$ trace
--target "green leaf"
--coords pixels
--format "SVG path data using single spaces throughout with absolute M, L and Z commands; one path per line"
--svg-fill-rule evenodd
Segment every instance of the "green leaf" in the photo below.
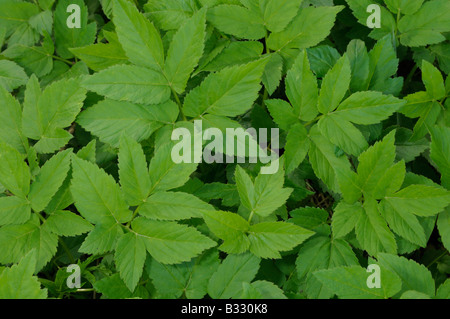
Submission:
M 30 74 L 34 73 L 40 77 L 44 76 L 50 73 L 53 68 L 53 61 L 52 56 L 54 52 L 54 46 L 52 40 L 48 34 L 44 38 L 42 46 L 34 46 L 30 47 L 23 44 L 17 44 L 10 46 L 2 52 L 2 55 L 6 56 L 7 58 L 12 59 L 19 65 L 24 68 L 27 73 Z
M 28 78 L 24 70 L 20 66 L 15 63 L 11 61 L 5 60 L 0 60 L 0 85 L 9 92 L 17 88 L 22 85 L 26 84 Z
M 35 178 L 35 181 L 32 183 L 28 197 L 31 203 L 33 210 L 37 212 L 43 211 L 52 198 L 56 193 L 63 183 L 70 168 L 70 157 L 72 152 L 68 150 L 61 152 L 54 156 L 43 165 L 39 173 Z
M 314 119 L 318 113 L 317 109 L 318 91 L 317 80 L 311 70 L 306 50 L 299 54 L 299 55 L 291 69 L 288 72 L 286 78 L 286 94 L 293 106 L 294 112 L 298 118 L 304 121 L 310 121 Z
M 76 156 L 72 156 L 73 180 L 72 178 L 71 191 L 77 208 L 83 217 L 90 222 L 94 224 L 111 224 L 128 222 L 131 218 L 132 214 L 125 202 L 124 197 L 119 187 L 113 178 L 94 164 L 90 162 L 81 159 Z
M 412 243 L 416 244 L 422 247 L 426 246 L 427 239 L 423 228 L 416 216 L 407 211 L 402 210 L 397 207 L 392 206 L 387 200 L 383 200 L 380 204 L 380 212 L 387 222 L 392 230 L 399 235 Z
M 412 260 L 405 259 L 405 257 L 382 253 L 377 256 L 380 266 L 381 266 L 396 274 L 402 281 L 402 287 L 399 293 L 403 293 L 408 290 L 414 290 L 425 294 L 429 296 L 434 296 L 435 292 L 435 283 L 429 270 L 424 266 L 419 264 Z
M 376 189 L 386 171 L 394 164 L 395 156 L 395 148 L 394 144 L 395 136 L 395 132 L 393 131 L 385 136 L 383 140 L 375 144 L 359 156 L 359 165 L 357 170 L 358 176 L 358 183 L 363 192 L 369 195 L 373 195 L 374 190 Z
M 315 174 L 333 191 L 338 192 L 339 188 L 338 172 L 342 170 L 343 171 L 350 169 L 350 164 L 345 156 L 337 157 L 335 151 L 335 146 L 329 142 L 326 138 L 321 135 L 317 126 L 314 126 L 310 131 L 310 138 L 312 142 L 308 153 L 310 162 Z
M 422 78 L 427 91 L 429 96 L 435 100 L 439 100 L 446 96 L 444 81 L 441 72 L 435 67 L 430 63 L 423 59 L 422 64 Z
M 450 250 L 450 208 L 447 207 L 446 211 L 440 213 L 437 220 L 437 226 L 444 246 L 449 252 Z
M 216 271 L 211 277 L 208 286 L 208 293 L 211 298 L 216 299 L 221 299 L 238 298 L 242 292 L 242 284 L 251 282 L 255 276 L 259 269 L 260 259 L 252 254 L 246 253 L 247 254 L 233 255 L 228 255 Z
M 419 10 L 422 5 L 424 1 L 425 0 L 384 0 L 385 3 L 391 12 L 395 13 L 400 12 L 403 14 L 408 15 L 414 14 L 417 10 Z
M 164 265 L 151 258 L 146 265 L 146 270 L 153 283 L 157 290 L 158 297 L 165 298 L 178 298 L 184 294 L 187 298 L 198 299 L 202 298 L 206 295 L 208 283 L 212 274 L 216 271 L 220 263 L 217 250 L 209 250 L 191 261 L 175 265 Z
M 143 241 L 147 250 L 150 254 L 154 258 L 161 263 L 168 264 L 176 264 L 181 262 L 188 261 L 197 256 L 203 251 L 216 245 L 215 242 L 200 233 L 194 228 L 172 222 L 154 221 L 140 217 L 132 220 L 132 229 Z
M 41 289 L 41 285 L 37 276 L 34 276 L 36 268 L 36 251 L 32 251 L 22 258 L 18 264 L 3 270 L 0 274 L 0 299 L 46 299 L 48 294 L 47 289 Z
M 179 192 L 156 192 L 147 199 L 145 201 L 139 208 L 139 214 L 150 219 L 165 220 L 179 220 L 193 218 L 202 218 L 202 213 L 209 212 L 215 212 L 214 207 L 204 202 L 195 196 L 187 193 Z
M 100 71 L 117 64 L 122 64 L 126 63 L 128 59 L 119 43 L 111 42 L 107 44 L 103 43 L 99 43 L 91 45 L 75 48 L 70 49 L 70 52 L 74 54 L 78 58 L 85 62 L 87 66 L 91 69 L 95 71 Z
M 262 16 L 266 27 L 269 31 L 274 32 L 279 32 L 283 30 L 288 24 L 296 15 L 303 0 L 262 0 L 259 4 Z
M 106 221 L 102 224 L 96 225 L 94 229 L 90 232 L 79 249 L 79 251 L 83 253 L 96 255 L 114 251 L 118 240 L 123 234 L 122 229 L 119 224 L 110 221 Z
M 406 103 L 404 101 L 389 95 L 384 95 L 380 92 L 368 91 L 363 92 L 358 92 L 353 94 L 341 103 L 337 109 L 333 114 L 337 114 L 341 118 L 354 123 L 366 125 L 378 123 L 388 118 L 401 107 Z
M 363 208 L 360 203 L 348 204 L 344 202 L 340 202 L 335 208 L 332 217 L 332 224 L 331 224 L 334 237 L 337 238 L 344 237 L 354 229 L 360 218 L 361 214 L 365 213 Z
M 243 292 L 240 298 L 243 299 L 288 299 L 284 294 L 283 290 L 282 290 L 277 286 L 273 283 L 268 281 L 262 280 L 258 280 L 250 284 L 243 282 Z
M 444 210 L 450 203 L 450 192 L 444 189 L 425 185 L 411 185 L 389 196 L 386 196 L 385 200 L 395 209 L 421 216 L 432 216 L 437 214 Z
M 27 141 L 25 141 L 22 131 L 22 110 L 20 105 L 17 100 L 2 87 L 0 87 L 0 112 L 4 115 L 0 117 L 0 140 L 12 146 L 22 153 L 26 153 Z
M 385 221 L 380 214 L 378 205 L 376 201 L 372 199 L 366 199 L 364 206 L 364 213 L 360 214 L 360 217 L 356 224 L 356 236 L 363 249 L 367 251 L 372 256 L 376 256 L 378 253 L 383 252 L 396 253 L 397 249 L 397 245 L 394 236 L 388 227 Z
M 287 102 L 283 100 L 277 99 L 271 99 L 269 100 L 265 100 L 265 103 L 271 115 L 275 122 L 282 130 L 286 131 L 290 131 L 291 127 L 299 122 L 299 118 L 294 112 L 294 110 L 291 105 Z
M 250 227 L 249 223 L 238 214 L 221 211 L 208 211 L 203 214 L 203 217 L 209 229 L 218 237 L 224 241 L 219 249 L 228 253 L 239 254 L 247 251 L 250 246 L 250 242 L 247 233 Z
M 29 82 L 25 94 L 25 99 L 22 122 L 23 131 L 26 136 L 35 140 L 39 140 L 34 146 L 38 153 L 51 153 L 65 145 L 72 138 L 71 134 L 63 130 L 63 128 L 70 126 L 79 112 L 86 96 L 86 90 L 80 87 L 76 79 L 67 79 L 55 82 L 45 88 L 41 94 L 39 91 L 39 84 L 36 78 L 32 77 Z
M 93 43 L 95 39 L 97 29 L 96 27 L 96 23 L 88 23 L 88 9 L 83 0 L 62 0 L 57 3 L 54 14 L 54 30 L 56 46 L 57 51 L 60 57 L 67 59 L 72 58 L 74 55 L 68 49 L 89 45 Z M 80 28 L 69 28 L 66 21 L 71 14 L 71 11 L 67 12 L 67 7 L 71 4 L 77 4 L 80 8 Z
M 442 284 L 441 284 L 437 290 L 436 294 L 436 298 L 439 299 L 448 299 L 450 296 L 450 280 L 448 279 Z
M 20 1 L 2 1 L 0 4 L 0 12 L 2 13 L 0 17 L 0 27 L 4 27 L 6 30 L 6 35 L 9 36 L 15 30 L 22 25 L 27 23 L 28 20 L 33 16 L 39 13 L 39 8 L 34 4 L 28 2 Z
M 224 69 L 221 71 L 210 75 L 197 87 L 189 92 L 184 101 L 183 110 L 184 114 L 191 117 L 195 117 L 207 113 L 216 115 L 233 117 L 244 113 L 250 108 L 257 97 L 261 87 L 260 83 L 263 72 L 268 59 L 263 59 L 244 65 L 239 65 Z
M 152 0 L 147 2 L 144 6 L 146 13 L 151 19 L 160 29 L 167 30 L 177 30 L 185 21 L 191 17 L 195 10 L 197 6 L 193 0 L 183 1 L 174 0 L 160 1 Z
M 30 187 L 30 169 L 24 161 L 24 157 L 14 148 L 4 143 L 0 142 L 0 183 L 13 194 L 23 198 L 28 194 Z
M 329 72 L 324 76 L 318 100 L 318 109 L 322 114 L 326 114 L 332 111 L 337 108 L 337 107 L 344 97 L 348 89 L 350 84 L 351 74 L 351 70 L 349 61 L 347 56 L 345 55 L 340 58 Z
M 366 46 L 364 41 L 358 39 L 354 39 L 348 44 L 347 49 L 347 55 L 349 59 L 351 67 L 352 73 L 350 85 L 350 92 L 362 91 L 366 89 L 364 85 L 367 81 L 369 75 L 370 61 Z
M 59 210 L 50 215 L 47 219 L 44 225 L 48 228 L 48 230 L 60 236 L 77 236 L 90 231 L 94 229 L 92 225 L 80 216 L 73 213 L 69 211 Z
M 174 102 L 170 101 L 166 103 L 156 105 L 146 106 L 123 101 L 122 102 L 105 99 L 83 112 L 78 117 L 77 122 L 88 131 L 99 137 L 100 141 L 110 144 L 115 147 L 119 147 L 120 143 L 120 137 L 122 133 L 126 134 L 137 141 L 141 141 L 147 139 L 154 132 L 165 124 L 175 122 L 178 112 L 178 107 Z
M 281 258 L 280 251 L 288 251 L 292 249 L 303 242 L 315 233 L 311 231 L 290 223 L 280 222 L 264 222 L 249 226 L 249 231 L 250 251 L 256 255 L 265 258 Z
M 332 269 L 336 267 L 358 265 L 357 259 L 349 244 L 345 241 L 341 239 L 335 239 L 331 240 L 329 237 L 319 236 L 320 237 L 312 238 L 301 246 L 296 262 L 297 276 L 300 281 L 305 283 L 305 288 L 308 298 L 317 298 L 321 299 L 326 298 L 331 298 L 334 293 L 330 290 L 313 276 L 314 272 L 321 269 Z
M 196 169 L 198 164 L 194 162 L 192 163 L 182 163 L 176 164 L 171 158 L 172 146 L 170 142 L 160 147 L 151 161 L 149 167 L 149 173 L 151 181 L 151 193 L 159 191 L 165 191 L 183 186 L 188 181 L 190 176 Z
M 441 174 L 441 179 L 442 185 L 448 189 L 450 189 L 450 159 L 448 155 L 450 152 L 450 128 L 446 127 L 434 127 L 431 131 L 432 140 L 431 147 L 431 152 L 430 156 L 433 161 L 438 167 Z
M 269 63 L 267 63 L 262 79 L 262 81 L 269 95 L 273 94 L 280 84 L 283 74 L 282 75 L 283 69 L 283 64 L 284 64 L 282 56 L 276 53 L 270 55 Z
M 405 16 L 398 22 L 398 28 L 401 33 L 400 38 L 401 43 L 406 46 L 424 46 L 430 44 L 435 44 L 444 41 L 445 37 L 440 33 L 450 31 L 450 3 L 445 0 L 433 0 L 425 3 L 415 14 Z
M 29 220 L 31 215 L 31 208 L 30 204 L 27 200 L 20 197 L 12 196 L 6 197 L 0 197 L 0 225 L 17 224 L 22 224 Z
M 104 96 L 115 100 L 146 104 L 158 104 L 168 100 L 171 92 L 166 79 L 161 73 L 154 70 L 136 66 L 126 65 L 116 65 L 87 77 L 82 81 L 82 85 L 88 89 Z
M 180 27 L 173 37 L 171 44 L 168 51 L 167 58 L 164 68 L 169 85 L 179 94 L 183 93 L 186 87 L 187 82 L 192 72 L 197 65 L 203 53 L 205 37 L 206 19 L 206 10 L 201 10 L 195 14 Z
M 162 70 L 164 63 L 164 53 L 163 44 L 159 32 L 149 20 L 142 14 L 138 11 L 134 4 L 129 1 L 122 0 L 114 1 L 113 10 L 113 20 L 121 46 L 132 63 L 140 66 L 160 71 Z
M 389 272 L 382 272 L 381 279 L 381 288 L 369 288 L 366 283 L 370 274 L 364 268 L 354 265 L 356 266 L 341 267 L 332 269 L 315 271 L 314 276 L 319 280 L 330 290 L 342 299 L 387 299 L 395 295 L 400 290 L 401 284 L 400 280 L 396 275 Z
M 287 136 L 286 141 L 285 151 L 286 169 L 286 174 L 289 174 L 301 164 L 305 158 L 308 152 L 310 145 L 310 140 L 307 135 L 307 132 L 304 126 L 300 124 L 297 124 L 292 127 Z
M 344 7 L 343 6 L 321 7 L 311 7 L 301 8 L 298 13 L 287 27 L 287 28 L 280 32 L 271 33 L 268 39 L 268 47 L 274 51 L 285 51 L 291 49 L 302 49 L 312 47 L 318 44 L 328 36 L 332 27 L 333 27 L 336 16 Z
M 128 233 L 119 238 L 117 244 L 114 259 L 121 277 L 129 289 L 133 292 L 142 274 L 143 269 L 146 256 L 146 249 L 144 240 L 136 234 L 132 233 Z
M 120 182 L 126 200 L 129 205 L 137 205 L 145 201 L 149 195 L 151 186 L 150 177 L 148 172 L 146 159 L 143 151 L 141 145 L 127 135 L 122 135 L 118 159 Z
M 357 156 L 368 147 L 368 144 L 362 133 L 352 124 L 338 114 L 334 113 L 323 116 L 318 122 L 318 126 L 322 134 L 334 144 L 340 147 L 345 152 L 352 155 Z
M 266 32 L 263 19 L 258 13 L 246 8 L 236 5 L 232 5 L 222 4 L 224 5 L 219 5 L 208 10 L 208 21 L 218 29 L 223 32 L 241 38 L 252 40 L 257 40 L 262 38 L 265 36 Z

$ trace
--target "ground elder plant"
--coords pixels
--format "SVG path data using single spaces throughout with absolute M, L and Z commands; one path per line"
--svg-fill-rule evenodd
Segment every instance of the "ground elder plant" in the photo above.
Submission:
M 0 298 L 190 298 L 230 299 L 427 298 L 450 298 L 450 41 L 450 0 L 130 0 L 42 0 L 32 1 L 0 0 Z

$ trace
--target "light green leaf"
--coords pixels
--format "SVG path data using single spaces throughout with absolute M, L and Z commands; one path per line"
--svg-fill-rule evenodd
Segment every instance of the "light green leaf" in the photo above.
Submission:
M 253 225 L 251 225 L 249 231 L 250 251 L 256 255 L 265 258 L 281 258 L 280 251 L 288 251 L 292 249 L 303 242 L 315 233 L 311 231 L 290 223 L 280 222 L 264 222 Z
M 122 135 L 120 142 L 120 146 L 118 160 L 120 183 L 126 200 L 128 204 L 134 206 L 140 204 L 146 200 L 150 192 L 151 185 L 149 173 L 148 172 L 146 159 L 143 151 L 141 145 L 127 135 Z
M 400 36 L 400 40 L 403 45 L 416 47 L 417 46 L 424 46 L 430 44 L 435 44 L 444 41 L 445 37 L 440 33 L 450 31 L 450 3 L 445 0 L 435 0 L 426 2 L 414 15 L 406 15 L 399 21 L 398 28 L 401 33 Z
M 95 71 L 100 71 L 106 69 L 111 66 L 118 64 L 125 64 L 128 59 L 119 43 L 111 42 L 107 44 L 103 43 L 99 43 L 87 46 L 75 48 L 69 50 L 78 58 L 85 62 L 88 67 Z
M 6 60 L 0 60 L 0 84 L 6 91 L 10 92 L 15 89 L 22 85 L 26 84 L 28 78 L 26 74 L 22 68 L 14 62 Z
M 278 51 L 292 49 L 303 49 L 315 46 L 323 40 L 329 33 L 334 24 L 336 16 L 344 7 L 343 6 L 321 7 L 311 7 L 301 8 L 298 13 L 284 31 L 269 34 L 268 42 L 268 46 L 271 50 Z
M 298 118 L 304 121 L 310 121 L 314 119 L 318 113 L 317 109 L 318 91 L 317 80 L 311 70 L 306 50 L 304 50 L 299 55 L 291 69 L 288 72 L 286 78 L 286 94 L 293 106 L 294 112 Z
M 165 298 L 178 298 L 185 294 L 186 298 L 199 299 L 204 297 L 207 292 L 207 287 L 211 276 L 217 269 L 220 263 L 217 250 L 209 250 L 191 261 L 175 265 L 165 265 L 158 262 L 154 259 L 150 259 L 146 266 L 146 270 L 158 292 L 158 297 Z
M 224 5 L 219 5 L 208 10 L 208 15 L 207 17 L 209 22 L 222 32 L 233 35 L 237 37 L 252 40 L 257 40 L 263 38 L 266 32 L 263 19 L 258 13 L 243 7 L 236 5 L 232 5 L 222 4 Z
M 39 84 L 36 78 L 32 77 L 28 85 L 25 94 L 25 99 L 22 123 L 24 134 L 28 137 L 35 140 L 40 140 L 34 146 L 38 153 L 51 153 L 65 145 L 71 139 L 71 134 L 63 130 L 63 128 L 70 126 L 79 112 L 86 96 L 86 89 L 79 87 L 77 79 L 67 79 L 55 82 L 45 88 L 41 94 L 39 91 Z
M 386 196 L 385 200 L 395 209 L 421 216 L 432 216 L 437 214 L 444 210 L 450 203 L 450 192 L 444 189 L 425 185 L 411 185 L 389 196 Z
M 357 223 L 360 218 L 360 215 L 365 213 L 360 203 L 348 204 L 344 202 L 340 202 L 335 208 L 332 217 L 332 224 L 331 224 L 334 237 L 337 238 L 343 237 L 352 231 L 355 227 Z
M 4 270 L 0 274 L 0 299 L 47 299 L 47 289 L 41 289 L 41 285 L 38 279 L 34 274 L 36 269 L 36 265 L 37 255 L 36 251 L 32 251 L 22 258 L 18 264 Z
M 90 232 L 79 249 L 79 251 L 83 253 L 96 255 L 114 251 L 117 241 L 123 234 L 122 229 L 119 224 L 110 221 L 106 221 L 102 224 L 96 225 L 94 229 Z
M 63 183 L 70 168 L 70 158 L 72 153 L 71 150 L 66 150 L 55 155 L 42 166 L 39 174 L 35 177 L 35 181 L 32 183 L 28 197 L 31 203 L 33 210 L 37 212 L 43 211 L 52 198 L 56 193 Z
M 194 257 L 198 256 L 203 251 L 216 245 L 214 241 L 203 235 L 194 228 L 172 222 L 154 221 L 140 217 L 133 220 L 131 225 L 133 230 L 143 241 L 147 250 L 150 254 L 154 258 L 161 263 L 168 264 L 175 264 L 186 261 L 190 261 Z
M 31 215 L 31 208 L 30 203 L 26 200 L 22 198 L 14 196 L 9 196 L 5 197 L 0 197 L 0 225 L 17 224 L 22 224 L 29 220 Z
M 69 211 L 59 210 L 50 215 L 47 219 L 44 225 L 50 231 L 60 236 L 77 236 L 90 231 L 94 229 L 92 225 L 80 216 L 73 213 Z
M 97 29 L 96 27 L 96 23 L 88 23 L 88 9 L 83 0 L 60 0 L 57 4 L 54 13 L 54 30 L 56 46 L 57 51 L 60 57 L 67 59 L 72 58 L 74 55 L 68 49 L 89 45 L 93 43 L 95 39 Z M 75 4 L 79 6 L 81 10 L 80 13 L 80 28 L 68 28 L 67 24 L 67 20 L 71 13 L 66 11 L 70 4 Z
M 333 114 L 338 114 L 341 118 L 354 123 L 366 125 L 379 123 L 388 118 L 401 107 L 406 103 L 406 102 L 390 95 L 384 95 L 380 92 L 368 91 L 363 92 L 358 92 L 353 94 L 341 103 L 337 109 Z
M 287 299 L 282 289 L 281 289 L 273 283 L 268 281 L 263 280 L 259 280 L 249 284 L 245 282 L 243 284 L 243 292 L 240 298 L 243 299 Z
M 257 273 L 259 268 L 260 260 L 261 259 L 247 252 L 246 254 L 234 255 L 228 255 L 216 271 L 211 277 L 208 286 L 208 293 L 211 298 L 216 299 L 221 299 L 238 298 L 242 292 L 242 284 L 251 282 Z
M 401 281 L 396 275 L 388 271 L 382 272 L 380 288 L 369 288 L 367 284 L 367 280 L 370 274 L 364 268 L 355 265 L 355 266 L 342 267 L 325 270 L 320 270 L 314 273 L 314 276 L 341 299 L 387 299 L 395 295 L 401 289 Z
M 395 137 L 395 132 L 393 131 L 385 136 L 383 140 L 375 144 L 359 156 L 359 165 L 357 170 L 358 176 L 358 183 L 363 192 L 363 193 L 372 194 L 376 188 L 386 171 L 394 164 L 395 156 L 396 156 L 394 143 Z
M 0 183 L 8 190 L 15 195 L 25 198 L 29 191 L 30 187 L 30 180 L 31 176 L 29 167 L 24 161 L 24 157 L 14 148 L 4 143 L 0 142 Z
M 287 174 L 291 173 L 295 169 L 302 163 L 306 156 L 308 152 L 311 142 L 307 135 L 307 132 L 304 126 L 300 124 L 297 124 L 292 127 L 287 136 L 286 141 L 285 151 L 286 171 Z
M 116 183 L 113 177 L 109 175 L 104 171 L 92 163 L 81 159 L 76 156 L 72 156 L 73 180 L 72 178 L 71 191 L 77 208 L 83 217 L 90 222 L 94 224 L 111 224 L 128 222 L 131 218 L 132 214 L 125 202 L 124 197 L 119 187 Z
M 372 199 L 366 199 L 364 203 L 364 213 L 360 214 L 360 218 L 356 224 L 356 236 L 363 249 L 367 251 L 372 256 L 376 256 L 378 253 L 383 252 L 396 253 L 397 249 L 397 245 L 394 236 L 388 227 L 385 221 L 380 214 L 378 205 L 376 201 Z
M 201 218 L 203 213 L 210 212 L 215 212 L 214 207 L 204 202 L 195 196 L 187 193 L 179 192 L 156 192 L 147 199 L 145 201 L 139 208 L 139 214 L 150 219 L 165 220 L 179 220 L 193 218 Z
M 233 117 L 244 113 L 250 108 L 257 97 L 261 87 L 260 83 L 263 72 L 268 59 L 262 59 L 257 61 L 224 69 L 221 71 L 210 75 L 197 87 L 189 92 L 184 101 L 183 110 L 184 114 L 191 117 L 195 117 L 207 113 L 216 115 Z
M 279 32 L 283 30 L 288 24 L 296 15 L 300 7 L 302 0 L 261 0 L 259 4 L 262 16 L 266 27 L 269 31 L 274 32 Z
M 162 74 L 154 70 L 136 66 L 126 65 L 116 65 L 87 77 L 82 81 L 82 85 L 86 88 L 97 93 L 112 99 L 122 101 L 127 101 L 144 104 L 158 104 L 168 100 L 171 92 L 166 79 Z
M 381 266 L 396 274 L 402 281 L 402 287 L 400 293 L 410 290 L 414 290 L 425 294 L 429 296 L 434 296 L 435 292 L 435 283 L 429 270 L 424 266 L 415 262 L 415 261 L 406 259 L 405 257 L 382 253 L 377 256 L 380 266 Z
M 197 65 L 203 53 L 205 37 L 206 21 L 206 10 L 201 10 L 188 19 L 178 30 L 173 37 L 171 44 L 168 51 L 167 58 L 164 68 L 165 73 L 170 86 L 179 94 L 183 93 L 186 87 L 187 82 L 192 72 Z
M 424 1 L 425 0 L 384 0 L 385 3 L 391 12 L 395 13 L 396 15 L 399 10 L 401 14 L 409 15 L 413 14 L 418 10 L 419 10 L 422 5 Z
M 431 152 L 430 156 L 433 161 L 438 167 L 441 173 L 441 177 L 442 185 L 448 189 L 450 189 L 450 159 L 448 155 L 450 152 L 450 128 L 446 127 L 439 127 L 435 126 L 431 131 L 432 140 L 431 147 Z
M 218 237 L 224 241 L 220 247 L 218 248 L 228 253 L 239 254 L 247 251 L 250 246 L 250 242 L 247 233 L 249 229 L 249 223 L 238 214 L 221 211 L 208 211 L 203 214 L 204 219 L 210 230 Z
M 430 63 L 423 59 L 422 64 L 422 78 L 427 91 L 429 96 L 435 100 L 439 100 L 446 96 L 446 92 L 444 82 L 444 80 L 440 71 Z
M 162 70 L 164 63 L 164 53 L 163 44 L 159 32 L 154 26 L 144 15 L 140 13 L 132 2 L 123 0 L 114 1 L 113 10 L 113 20 L 120 43 L 131 62 L 137 65 L 160 71 Z
M 345 241 L 341 239 L 334 239 L 332 240 L 328 237 L 321 236 L 311 239 L 301 246 L 296 262 L 297 276 L 300 281 L 305 283 L 305 288 L 308 298 L 320 298 L 318 299 L 330 298 L 333 296 L 333 292 L 328 289 L 326 285 L 324 285 L 313 276 L 314 272 L 321 269 L 330 269 L 341 266 L 347 266 L 358 265 L 358 261 L 349 244 Z
M 170 101 L 166 103 L 156 105 L 146 106 L 123 101 L 116 101 L 105 99 L 83 112 L 78 117 L 77 122 L 88 131 L 99 137 L 101 141 L 109 144 L 115 147 L 119 147 L 121 133 L 126 134 L 137 141 L 141 141 L 147 139 L 154 132 L 165 124 L 173 123 L 178 115 L 178 107 L 174 102 Z
M 132 233 L 128 233 L 119 238 L 117 244 L 114 259 L 121 277 L 129 289 L 133 292 L 142 274 L 144 264 L 146 257 L 146 247 L 143 239 L 136 234 Z
M 15 148 L 21 153 L 26 153 L 25 149 L 27 146 L 27 141 L 25 141 L 22 131 L 22 112 L 21 107 L 17 100 L 9 93 L 2 87 L 0 87 L 0 112 L 3 116 L 0 117 L 0 139 L 4 142 L 9 144 Z

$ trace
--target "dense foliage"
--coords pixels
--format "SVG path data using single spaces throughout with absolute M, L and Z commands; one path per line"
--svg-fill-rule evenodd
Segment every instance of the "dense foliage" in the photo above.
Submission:
M 0 0 L 0 298 L 439 298 L 450 298 L 450 97 L 450 0 L 97 0 Z M 279 128 L 279 135 L 270 137 L 279 139 L 279 169 L 273 174 L 261 174 L 264 163 L 173 163 L 171 131 L 179 127 L 195 134 L 194 121 L 202 119 L 203 129 L 216 128 L 225 133 L 227 128 Z M 369 4 L 380 5 L 380 27 L 372 29 L 367 26 Z M 367 266 L 374 264 L 381 270 L 381 286 L 369 287 Z M 68 265 L 79 265 L 81 286 L 68 287 Z M 252 143 L 246 138 L 237 143 Z

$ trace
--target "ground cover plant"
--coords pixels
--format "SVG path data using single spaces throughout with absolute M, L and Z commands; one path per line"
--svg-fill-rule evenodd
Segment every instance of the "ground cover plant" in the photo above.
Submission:
M 315 299 L 320 298 L 450 298 L 450 246 L 450 0 L 93 0 L 0 0 L 0 298 L 249 298 Z M 268 138 L 256 150 L 273 156 L 270 162 L 236 154 L 235 150 L 256 145 L 250 133 L 231 135 L 251 128 Z M 174 131 L 198 137 L 196 123 L 201 122 L 200 143 L 193 138 L 180 147 Z M 211 156 L 225 154 L 228 161 L 197 160 L 198 148 L 208 150 Z M 174 150 L 180 151 L 187 161 L 174 162 Z M 263 173 L 273 163 L 275 171 Z

